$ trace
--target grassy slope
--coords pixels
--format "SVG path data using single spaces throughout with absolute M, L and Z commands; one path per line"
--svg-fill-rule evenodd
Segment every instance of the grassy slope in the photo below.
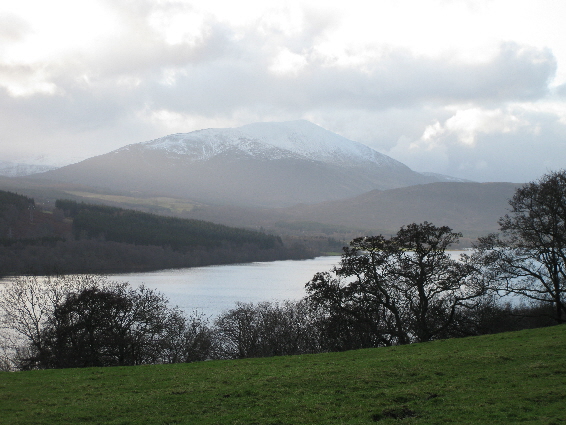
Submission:
M 457 339 L 407 346 L 329 354 L 155 366 L 54 370 L 11 373 L 0 373 L 0 423 L 18 424 L 101 423 L 126 424 L 140 423 L 157 424 L 364 424 L 372 423 L 437 424 L 512 424 L 516 423 L 557 424 L 566 423 L 566 325 L 549 328 L 463 339 Z M 398 420 L 393 416 L 406 416 Z

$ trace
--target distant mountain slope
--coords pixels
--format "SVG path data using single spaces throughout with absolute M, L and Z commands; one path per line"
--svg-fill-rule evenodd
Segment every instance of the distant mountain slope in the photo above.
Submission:
M 382 191 L 372 191 L 350 199 L 321 203 L 313 205 L 304 205 L 281 209 L 280 212 L 286 214 L 286 220 L 308 221 L 361 228 L 369 228 L 395 231 L 402 226 L 410 223 L 428 221 L 438 225 L 447 225 L 472 237 L 478 236 L 498 229 L 497 220 L 508 211 L 508 201 L 521 184 L 507 183 L 482 183 L 439 182 L 419 185 Z
M 420 172 L 420 174 L 424 175 L 424 176 L 433 178 L 440 182 L 472 182 L 471 180 L 463 179 L 450 176 L 442 174 L 431 172 Z
M 46 165 L 36 164 L 18 163 L 7 161 L 0 161 L 0 176 L 17 177 L 21 177 L 56 169 L 57 167 Z
M 438 225 L 447 225 L 472 239 L 498 230 L 498 219 L 509 211 L 508 201 L 522 184 L 507 183 L 442 182 L 431 183 L 381 191 L 375 190 L 351 198 L 314 204 L 304 204 L 291 207 L 271 209 L 259 209 L 202 205 L 187 213 L 187 217 L 209 220 L 215 222 L 246 227 L 261 226 L 273 232 L 286 233 L 291 229 L 302 234 L 316 233 L 316 229 L 325 229 L 324 234 L 333 229 L 338 233 L 350 233 L 347 229 L 355 232 L 364 231 L 375 231 L 385 233 L 395 233 L 401 226 L 416 222 L 428 221 Z
M 281 123 L 260 123 L 247 125 L 236 129 L 211 129 L 172 135 L 148 142 L 134 144 L 69 166 L 36 175 L 36 177 L 77 184 L 148 193 L 157 193 L 211 203 L 273 207 L 289 206 L 300 203 L 314 203 L 351 197 L 375 189 L 389 189 L 440 180 L 414 172 L 404 165 L 359 143 L 349 140 L 306 121 L 293 121 Z

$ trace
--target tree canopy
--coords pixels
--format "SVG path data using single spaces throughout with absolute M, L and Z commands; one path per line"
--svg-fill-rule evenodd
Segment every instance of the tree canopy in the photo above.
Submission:
M 552 304 L 554 308 L 554 320 L 559 323 L 566 322 L 566 171 L 562 170 L 542 176 L 539 180 L 529 183 L 518 189 L 509 202 L 511 208 L 510 212 L 499 220 L 500 233 L 481 238 L 478 247 L 478 256 L 484 264 L 485 272 L 495 284 L 492 288 L 504 294 L 515 294 L 542 303 Z
M 471 307 L 475 299 L 484 293 L 484 288 L 475 277 L 475 268 L 466 261 L 452 259 L 446 251 L 447 247 L 458 240 L 460 234 L 445 226 L 439 227 L 425 222 L 402 227 L 397 234 L 389 238 L 382 235 L 354 239 L 344 250 L 340 264 L 332 273 L 318 273 L 306 286 L 310 299 L 351 317 L 371 330 L 373 341 L 364 341 L 361 345 L 398 344 L 426 341 L 449 335 L 454 329 L 459 310 Z

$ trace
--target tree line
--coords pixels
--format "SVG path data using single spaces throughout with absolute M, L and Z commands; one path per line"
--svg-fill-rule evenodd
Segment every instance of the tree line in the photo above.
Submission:
M 253 244 L 263 249 L 270 249 L 280 246 L 282 242 L 280 237 L 256 231 L 226 226 L 200 220 L 176 218 L 107 206 L 87 204 L 69 200 L 56 200 L 56 207 L 64 212 L 65 216 L 73 219 L 73 232 L 76 238 L 101 238 L 108 241 L 145 245 L 168 246 L 177 251 L 185 251 L 199 247 L 218 247 L 225 243 L 229 243 L 237 245 Z
M 277 303 L 239 304 L 211 321 L 197 314 L 187 317 L 155 291 L 109 282 L 98 276 L 60 277 L 43 283 L 33 277 L 20 277 L 4 288 L 0 302 L 3 328 L 1 346 L 4 350 L 3 367 L 21 369 L 127 365 L 301 354 L 396 345 L 558 324 L 566 322 L 566 171 L 549 174 L 518 189 L 510 202 L 510 212 L 499 220 L 500 232 L 480 238 L 475 248 L 458 259 L 452 258 L 446 250 L 462 236 L 448 227 L 426 222 L 404 226 L 393 236 L 369 236 L 354 239 L 344 250 L 340 263 L 332 271 L 317 273 L 306 285 L 307 296 L 303 300 Z

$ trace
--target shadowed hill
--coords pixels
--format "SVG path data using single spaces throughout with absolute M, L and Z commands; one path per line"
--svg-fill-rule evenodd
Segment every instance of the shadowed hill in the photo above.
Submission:
M 311 205 L 303 205 L 283 210 L 287 215 L 302 220 L 356 227 L 362 227 L 396 231 L 400 227 L 409 223 L 426 221 L 448 226 L 469 236 L 475 236 L 498 229 L 497 220 L 507 212 L 508 201 L 520 185 L 512 183 L 476 183 L 441 182 L 382 191 L 372 191 L 350 199 Z
M 232 222 L 245 226 L 256 224 L 270 228 L 274 226 L 284 228 L 291 227 L 307 231 L 311 228 L 316 228 L 317 223 L 329 228 L 372 229 L 379 232 L 390 233 L 396 232 L 401 226 L 416 222 L 428 221 L 438 225 L 447 225 L 469 237 L 473 238 L 498 230 L 498 219 L 507 212 L 508 202 L 520 184 L 510 183 L 484 183 L 441 182 L 380 191 L 374 190 L 352 198 L 309 205 L 303 204 L 287 208 L 258 210 L 202 206 L 191 211 L 189 215 L 196 218 L 208 217 L 214 221 L 224 223 Z

